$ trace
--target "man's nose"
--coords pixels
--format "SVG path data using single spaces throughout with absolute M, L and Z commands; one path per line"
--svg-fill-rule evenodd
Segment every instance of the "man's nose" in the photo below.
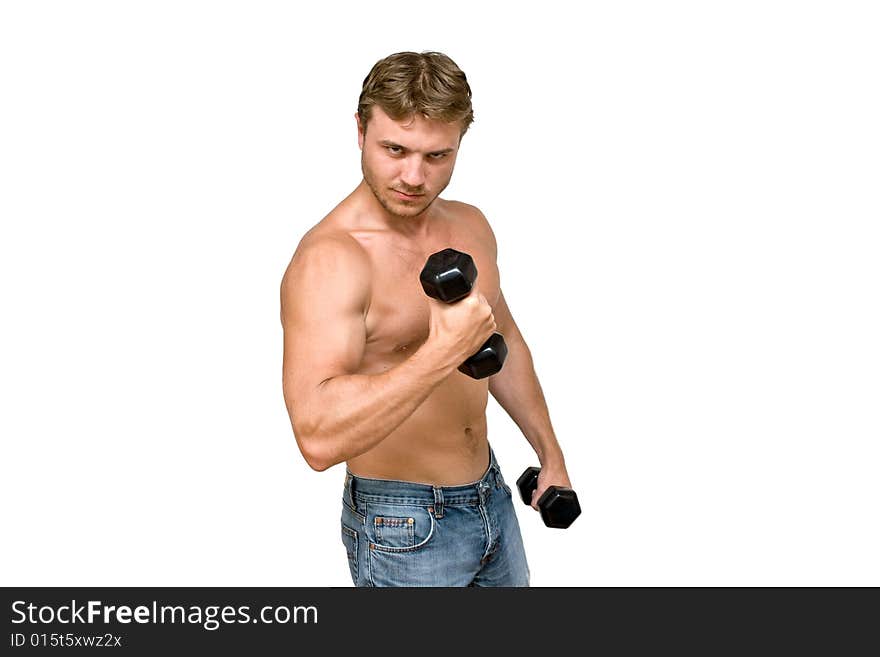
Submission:
M 425 182 L 424 164 L 420 155 L 413 155 L 405 159 L 404 166 L 401 176 L 402 182 L 409 188 L 419 188 L 423 186 Z

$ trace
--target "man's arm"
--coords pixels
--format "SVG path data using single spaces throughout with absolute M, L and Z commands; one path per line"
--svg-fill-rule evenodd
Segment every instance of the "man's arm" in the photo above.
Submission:
M 378 375 L 356 374 L 364 354 L 366 337 L 365 317 L 370 295 L 370 263 L 360 246 L 351 238 L 327 238 L 301 246 L 292 259 L 281 283 L 281 319 L 284 332 L 283 391 L 294 434 L 300 450 L 310 467 L 320 471 L 364 453 L 382 441 L 411 415 L 439 383 L 455 370 L 456 364 L 435 350 L 430 340 L 425 343 L 404 362 Z
M 535 372 L 531 353 L 512 316 L 502 292 L 494 309 L 498 332 L 503 335 L 508 348 L 508 355 L 500 372 L 489 379 L 489 391 L 520 429 L 535 451 L 542 466 L 538 484 L 533 500 L 537 500 L 546 488 L 551 485 L 571 487 L 562 452 L 555 435 L 542 389 Z
M 535 502 L 549 485 L 571 487 L 562 451 L 555 436 L 543 392 L 534 369 L 531 353 L 507 305 L 503 292 L 499 291 L 499 296 L 494 305 L 493 310 L 498 332 L 502 334 L 509 351 L 501 371 L 489 378 L 489 391 L 520 429 L 537 454 L 542 467 L 534 493 L 532 506 L 537 509 Z M 497 242 L 493 231 L 488 221 L 481 211 L 474 207 L 471 215 L 474 219 L 473 230 L 485 240 L 493 260 L 497 262 Z

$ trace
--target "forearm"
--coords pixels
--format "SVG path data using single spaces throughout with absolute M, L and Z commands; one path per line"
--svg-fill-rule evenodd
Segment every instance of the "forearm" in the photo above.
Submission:
M 311 428 L 301 442 L 306 459 L 312 467 L 322 470 L 366 452 L 381 442 L 406 420 L 424 401 L 436 387 L 455 370 L 455 365 L 446 362 L 428 341 L 405 361 L 383 373 L 375 375 L 356 374 L 333 377 L 322 384 L 312 401 Z
M 508 355 L 501 371 L 490 379 L 489 389 L 492 395 L 517 425 L 536 453 L 542 466 L 564 466 L 564 458 L 553 429 L 543 392 L 535 372 L 531 353 L 523 339 L 515 339 L 508 343 Z

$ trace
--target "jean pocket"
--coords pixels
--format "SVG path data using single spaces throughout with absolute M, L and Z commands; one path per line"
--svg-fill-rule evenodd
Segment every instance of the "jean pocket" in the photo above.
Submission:
M 356 531 L 343 524 L 341 526 L 341 536 L 343 544 L 346 550 L 351 577 L 354 585 L 357 585 L 358 569 L 358 535 Z
M 420 549 L 427 545 L 434 533 L 435 525 L 433 516 L 425 506 L 369 504 L 367 510 L 367 519 L 366 526 L 371 549 L 388 552 L 408 552 Z
M 412 517 L 377 516 L 374 518 L 376 542 L 387 547 L 401 547 L 408 548 L 415 546 L 415 529 L 414 527 L 415 519 Z

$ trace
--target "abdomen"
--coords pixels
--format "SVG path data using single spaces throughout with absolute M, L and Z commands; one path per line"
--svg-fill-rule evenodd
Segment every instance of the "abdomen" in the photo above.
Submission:
M 488 465 L 487 425 L 485 411 L 488 399 L 488 381 L 472 379 L 456 371 L 437 387 L 419 408 L 385 439 L 370 451 L 348 461 L 348 467 L 355 474 L 361 476 L 446 485 L 470 483 L 479 479 Z

